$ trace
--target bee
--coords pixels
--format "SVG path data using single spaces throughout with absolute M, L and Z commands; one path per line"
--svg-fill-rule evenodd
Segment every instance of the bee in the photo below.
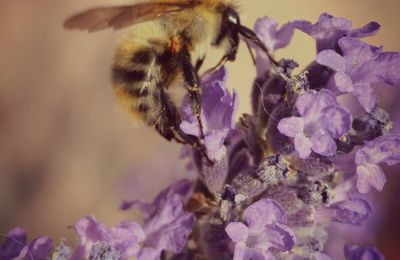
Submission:
M 181 117 L 179 106 L 168 91 L 178 85 L 186 88 L 191 104 L 192 111 L 198 122 L 200 135 L 200 139 L 204 139 L 204 133 L 203 124 L 200 116 L 201 106 L 200 98 L 201 94 L 200 79 L 198 73 L 209 49 L 215 47 L 220 47 L 225 51 L 217 65 L 207 71 L 215 71 L 227 62 L 236 60 L 240 39 L 245 39 L 250 51 L 249 42 L 257 45 L 272 60 L 267 49 L 252 30 L 242 25 L 236 6 L 229 0 L 155 0 L 131 5 L 93 8 L 75 15 L 66 20 L 63 26 L 67 29 L 76 29 L 94 32 L 109 28 L 117 30 L 132 26 L 130 34 L 120 42 L 117 47 L 112 68 L 112 82 L 114 91 L 120 102 L 128 111 L 138 116 L 149 126 L 153 127 L 164 137 L 169 141 L 173 140 L 196 147 L 208 158 L 204 147 L 199 138 L 186 134 L 180 129 Z

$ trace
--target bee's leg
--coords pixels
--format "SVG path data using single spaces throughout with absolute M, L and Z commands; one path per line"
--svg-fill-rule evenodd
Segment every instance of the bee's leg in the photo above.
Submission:
M 164 121 L 163 125 L 156 125 L 156 128 L 161 135 L 165 137 L 169 141 L 173 139 L 179 143 L 185 144 L 189 144 L 199 151 L 204 158 L 206 158 L 208 163 L 213 164 L 212 160 L 209 159 L 206 149 L 197 137 L 184 133 L 180 127 L 181 119 L 177 108 L 163 88 L 160 88 L 160 100 L 162 108 Z
M 213 67 L 207 70 L 203 75 L 211 73 L 216 71 L 222 67 L 223 66 L 224 66 L 227 61 L 232 61 L 236 60 L 236 58 L 239 46 L 239 42 L 240 40 L 238 32 L 233 29 L 231 30 L 227 36 L 229 38 L 230 46 L 230 47 L 224 55 L 217 64 Z
M 204 72 L 202 75 L 206 75 L 210 73 L 212 73 L 218 70 L 223 66 L 224 66 L 227 61 L 228 61 L 228 58 L 225 54 L 218 63 L 213 67 Z
M 191 62 L 191 57 L 189 51 L 184 47 L 180 54 L 182 65 L 182 70 L 184 79 L 186 83 L 185 85 L 188 91 L 190 99 L 192 111 L 198 122 L 199 126 L 200 134 L 200 138 L 203 139 L 205 138 L 203 124 L 201 120 L 201 114 L 200 85 L 200 81 L 196 71 Z

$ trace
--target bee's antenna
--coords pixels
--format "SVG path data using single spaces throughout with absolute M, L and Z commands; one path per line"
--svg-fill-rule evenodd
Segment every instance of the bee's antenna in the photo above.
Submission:
M 238 25 L 238 32 L 247 40 L 251 41 L 263 50 L 269 59 L 273 64 L 273 65 L 277 66 L 279 65 L 278 63 L 272 56 L 268 50 L 268 48 L 266 47 L 252 30 L 242 25 Z M 246 40 L 247 44 L 249 43 Z

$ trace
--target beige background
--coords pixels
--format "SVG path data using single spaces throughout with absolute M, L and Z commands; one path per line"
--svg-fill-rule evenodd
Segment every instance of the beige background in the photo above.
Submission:
M 109 31 L 92 34 L 64 31 L 61 26 L 64 19 L 75 12 L 97 5 L 124 3 L 128 1 L 62 0 L 1 0 L 0 5 L 0 232 L 5 233 L 13 226 L 22 226 L 28 229 L 31 236 L 46 234 L 56 239 L 65 237 L 73 241 L 74 233 L 66 227 L 85 215 L 92 214 L 109 225 L 133 215 L 118 212 L 117 207 L 122 198 L 151 198 L 172 180 L 189 175 L 183 169 L 183 164 L 179 159 L 179 146 L 173 143 L 169 144 L 151 129 L 131 122 L 129 117 L 119 111 L 114 101 L 109 80 L 110 66 L 116 39 L 121 34 Z M 376 45 L 384 45 L 385 50 L 400 50 L 399 1 L 359 0 L 274 0 L 248 0 L 240 2 L 243 23 L 251 27 L 257 17 L 268 15 L 282 23 L 296 19 L 306 19 L 314 22 L 323 11 L 334 15 L 351 19 L 358 28 L 374 19 L 382 25 L 381 33 L 367 41 Z M 238 90 L 240 97 L 240 113 L 249 111 L 249 92 L 254 72 L 248 52 L 242 45 L 237 62 L 227 65 L 230 73 L 229 86 Z M 385 193 L 377 194 L 383 213 L 390 212 L 378 222 L 376 234 L 385 234 L 375 240 L 387 254 L 396 252 L 396 239 L 389 236 L 399 231 L 399 226 L 390 226 L 392 233 L 386 230 L 386 224 L 397 214 L 393 207 L 399 207 L 398 203 L 385 212 L 385 206 L 390 205 L 391 191 L 399 184 L 394 174 L 388 174 L 389 183 Z M 293 42 L 286 50 L 278 51 L 277 56 L 292 58 L 304 66 L 315 58 L 314 40 L 297 31 Z M 395 88 L 390 88 L 385 92 L 387 107 L 396 102 Z

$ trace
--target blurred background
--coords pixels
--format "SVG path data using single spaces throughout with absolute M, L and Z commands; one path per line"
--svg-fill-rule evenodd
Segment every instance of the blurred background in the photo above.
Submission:
M 65 237 L 71 245 L 75 239 L 74 232 L 66 227 L 75 223 L 81 217 L 93 214 L 100 220 L 110 226 L 125 218 L 136 217 L 129 213 L 118 212 L 119 202 L 125 198 L 138 198 L 150 200 L 163 188 L 175 180 L 189 175 L 180 159 L 180 146 L 174 143 L 168 143 L 154 131 L 139 123 L 132 122 L 129 116 L 119 110 L 111 90 L 110 77 L 110 67 L 117 38 L 125 32 L 102 31 L 95 34 L 63 30 L 62 25 L 64 19 L 78 11 L 98 5 L 113 5 L 132 2 L 116 0 L 0 0 L 0 233 L 5 233 L 16 225 L 26 228 L 31 238 L 41 235 L 48 235 L 56 241 Z M 332 1 L 310 0 L 247 0 L 240 3 L 243 23 L 251 28 L 257 17 L 269 15 L 282 23 L 297 19 L 305 19 L 315 22 L 320 14 L 325 12 L 352 20 L 355 27 L 360 27 L 372 20 L 379 22 L 382 26 L 381 33 L 365 41 L 377 45 L 383 45 L 386 51 L 400 51 L 400 4 L 398 0 L 338 0 Z M 388 259 L 399 259 L 398 235 L 400 231 L 400 204 L 397 198 L 400 184 L 399 167 L 386 170 L 388 182 L 383 193 L 371 192 L 374 199 L 375 215 L 367 229 L 343 227 L 352 234 L 353 242 L 376 244 Z M 238 90 L 240 98 L 239 114 L 250 111 L 250 88 L 255 72 L 246 48 L 241 46 L 237 62 L 227 65 L 230 73 L 229 87 Z M 303 66 L 315 59 L 315 51 L 313 39 L 297 31 L 290 46 L 277 52 L 277 57 L 293 58 Z M 385 87 L 381 94 L 381 104 L 400 119 L 399 104 L 400 91 L 399 87 Z M 400 125 L 396 125 L 393 132 L 400 133 Z

